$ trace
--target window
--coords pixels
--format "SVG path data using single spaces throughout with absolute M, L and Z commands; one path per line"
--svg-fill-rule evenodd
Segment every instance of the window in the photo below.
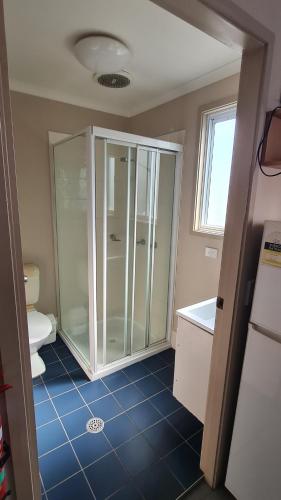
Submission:
M 228 194 L 231 166 L 235 127 L 236 108 L 236 104 L 233 104 L 202 112 L 200 137 L 197 188 L 195 208 L 194 230 L 199 232 L 211 234 L 223 235 L 225 223 Z

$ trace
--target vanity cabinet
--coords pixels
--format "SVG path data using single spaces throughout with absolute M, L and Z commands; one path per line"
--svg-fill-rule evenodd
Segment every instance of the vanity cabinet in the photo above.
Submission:
M 205 417 L 210 369 L 213 339 L 213 334 L 194 324 L 179 315 L 176 342 L 175 371 L 173 393 L 177 400 L 204 424 Z

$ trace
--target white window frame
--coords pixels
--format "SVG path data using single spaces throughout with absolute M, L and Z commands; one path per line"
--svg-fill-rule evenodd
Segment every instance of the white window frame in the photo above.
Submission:
M 206 223 L 208 207 L 212 165 L 212 155 L 214 140 L 215 124 L 223 121 L 235 118 L 237 102 L 232 102 L 225 105 L 206 110 L 201 113 L 201 121 L 199 145 L 198 158 L 197 181 L 195 203 L 193 231 L 201 233 L 211 235 L 223 236 L 224 232 L 224 226 L 213 226 Z

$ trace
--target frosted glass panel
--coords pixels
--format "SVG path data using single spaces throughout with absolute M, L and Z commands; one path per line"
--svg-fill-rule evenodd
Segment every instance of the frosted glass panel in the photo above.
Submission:
M 166 154 L 161 152 L 160 155 L 158 185 L 158 194 L 156 204 L 155 232 L 153 268 L 151 299 L 150 322 L 150 344 L 166 339 L 169 287 L 170 259 L 171 249 L 172 226 L 173 214 L 174 192 L 176 156 L 171 154 Z
M 98 298 L 97 319 L 98 341 L 98 364 L 109 363 L 131 354 L 130 338 L 132 313 L 132 275 L 133 257 L 134 211 L 135 189 L 136 148 L 113 144 L 102 139 L 96 139 L 95 157 L 96 169 L 96 197 L 97 251 L 97 294 Z
M 88 252 L 87 219 L 88 191 L 87 187 L 88 177 L 88 168 L 86 154 L 86 135 L 81 135 L 70 139 L 66 142 L 54 146 L 55 192 L 57 232 L 57 239 L 60 313 L 61 328 L 66 335 L 87 361 L 89 361 L 88 294 Z
M 133 337 L 133 350 L 134 352 L 145 348 L 148 344 L 149 321 L 150 285 L 151 279 L 152 251 L 151 253 L 152 246 L 155 187 L 156 151 L 152 151 L 139 149 L 138 155 L 137 178 L 136 188 L 137 190 L 137 204 L 136 235 L 135 262 L 134 310 Z

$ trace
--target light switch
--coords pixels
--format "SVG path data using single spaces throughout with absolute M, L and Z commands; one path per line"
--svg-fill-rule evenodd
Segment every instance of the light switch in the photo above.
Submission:
M 218 249 L 210 247 L 205 247 L 205 256 L 213 259 L 217 259 L 218 255 Z

